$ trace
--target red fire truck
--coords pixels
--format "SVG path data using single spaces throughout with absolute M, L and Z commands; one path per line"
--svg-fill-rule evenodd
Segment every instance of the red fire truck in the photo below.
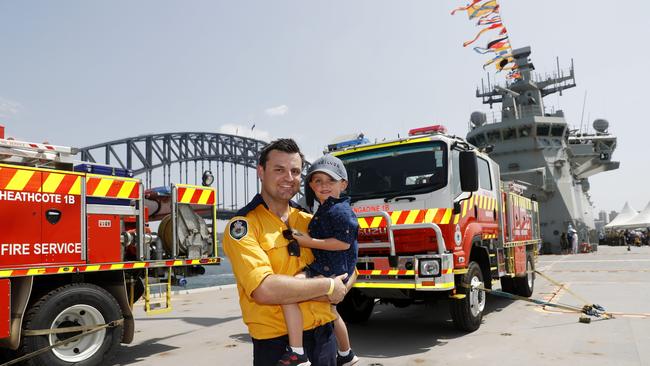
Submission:
M 180 184 L 170 186 L 171 205 L 170 214 L 160 224 L 160 236 L 150 230 L 146 202 L 147 194 L 140 180 L 133 178 L 129 171 L 93 164 L 73 165 L 75 149 L 55 145 L 30 143 L 4 138 L 4 129 L 0 128 L 0 260 L 0 347 L 5 358 L 16 359 L 25 356 L 29 365 L 103 365 L 120 343 L 130 343 L 134 336 L 133 303 L 143 296 L 147 313 L 157 313 L 171 310 L 171 280 L 204 272 L 203 265 L 219 264 L 216 249 L 216 231 L 210 232 L 205 220 L 193 212 L 197 210 L 212 212 L 212 222 L 216 222 L 216 193 L 213 188 Z
M 416 303 L 449 299 L 452 320 L 458 329 L 474 332 L 480 326 L 486 302 L 485 292 L 480 287 L 492 289 L 492 281 L 499 280 L 504 291 L 528 297 L 532 295 L 535 277 L 533 271 L 540 238 L 537 202 L 523 195 L 522 184 L 500 182 L 499 166 L 485 154 L 459 137 L 447 135 L 444 127 L 439 125 L 410 130 L 408 137 L 371 144 L 362 136 L 354 142 L 347 141 L 329 146 L 330 152 L 339 157 L 347 167 L 352 206 L 360 221 L 358 279 L 353 289 L 339 306 L 340 313 L 346 321 L 359 322 L 368 320 L 377 300 L 400 307 Z

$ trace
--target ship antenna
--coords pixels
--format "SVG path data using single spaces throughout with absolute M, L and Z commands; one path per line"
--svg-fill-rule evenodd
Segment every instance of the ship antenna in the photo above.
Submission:
M 587 92 L 585 89 L 585 93 L 584 95 L 582 111 L 580 127 L 580 132 L 582 132 L 582 128 L 583 124 L 584 114 L 586 103 L 587 96 Z
M 559 65 L 559 57 L 556 57 L 557 75 L 558 78 L 560 78 L 562 77 Z M 559 96 L 562 96 L 562 90 L 560 87 L 559 92 Z
M 490 77 L 490 73 L 488 71 L 487 74 L 487 81 L 488 91 L 492 91 L 493 89 L 491 85 Z M 492 103 L 490 103 L 490 109 L 492 109 Z M 491 96 L 490 99 L 491 101 Z
M 485 94 L 485 91 L 484 80 L 485 79 L 481 78 L 481 93 L 484 94 Z M 483 97 L 482 95 L 482 101 L 486 100 L 485 99 L 484 95 Z

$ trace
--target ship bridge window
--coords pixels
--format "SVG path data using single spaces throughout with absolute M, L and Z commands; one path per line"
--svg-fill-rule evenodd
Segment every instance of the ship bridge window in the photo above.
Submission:
M 479 185 L 481 189 L 492 190 L 492 185 L 489 166 L 488 162 L 482 158 L 479 157 L 477 160 L 478 165 L 479 181 Z
M 523 126 L 519 128 L 519 136 L 522 137 L 529 137 L 531 133 L 531 126 Z
M 538 125 L 537 126 L 537 136 L 548 136 L 550 131 L 550 126 L 545 124 L 540 124 Z
M 501 139 L 501 135 L 500 130 L 497 130 L 493 131 L 487 132 L 487 139 L 488 143 L 496 143 L 500 141 Z
M 551 129 L 551 136 L 556 137 L 560 137 L 564 135 L 564 131 L 565 127 L 564 125 L 553 125 Z
M 508 128 L 503 130 L 503 139 L 505 140 L 509 140 L 515 138 L 516 138 L 516 129 L 514 128 Z

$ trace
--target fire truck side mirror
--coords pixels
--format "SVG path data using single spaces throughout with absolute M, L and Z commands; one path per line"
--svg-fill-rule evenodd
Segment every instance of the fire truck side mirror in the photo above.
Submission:
M 473 192 L 478 190 L 478 172 L 477 159 L 476 155 L 474 151 L 461 151 L 459 155 L 460 175 L 461 190 L 464 192 Z

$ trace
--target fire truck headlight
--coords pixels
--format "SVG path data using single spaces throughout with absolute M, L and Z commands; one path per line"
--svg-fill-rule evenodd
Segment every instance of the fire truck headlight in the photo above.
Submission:
M 438 276 L 440 273 L 440 264 L 439 260 L 435 259 L 424 259 L 419 261 L 419 277 L 430 276 Z

